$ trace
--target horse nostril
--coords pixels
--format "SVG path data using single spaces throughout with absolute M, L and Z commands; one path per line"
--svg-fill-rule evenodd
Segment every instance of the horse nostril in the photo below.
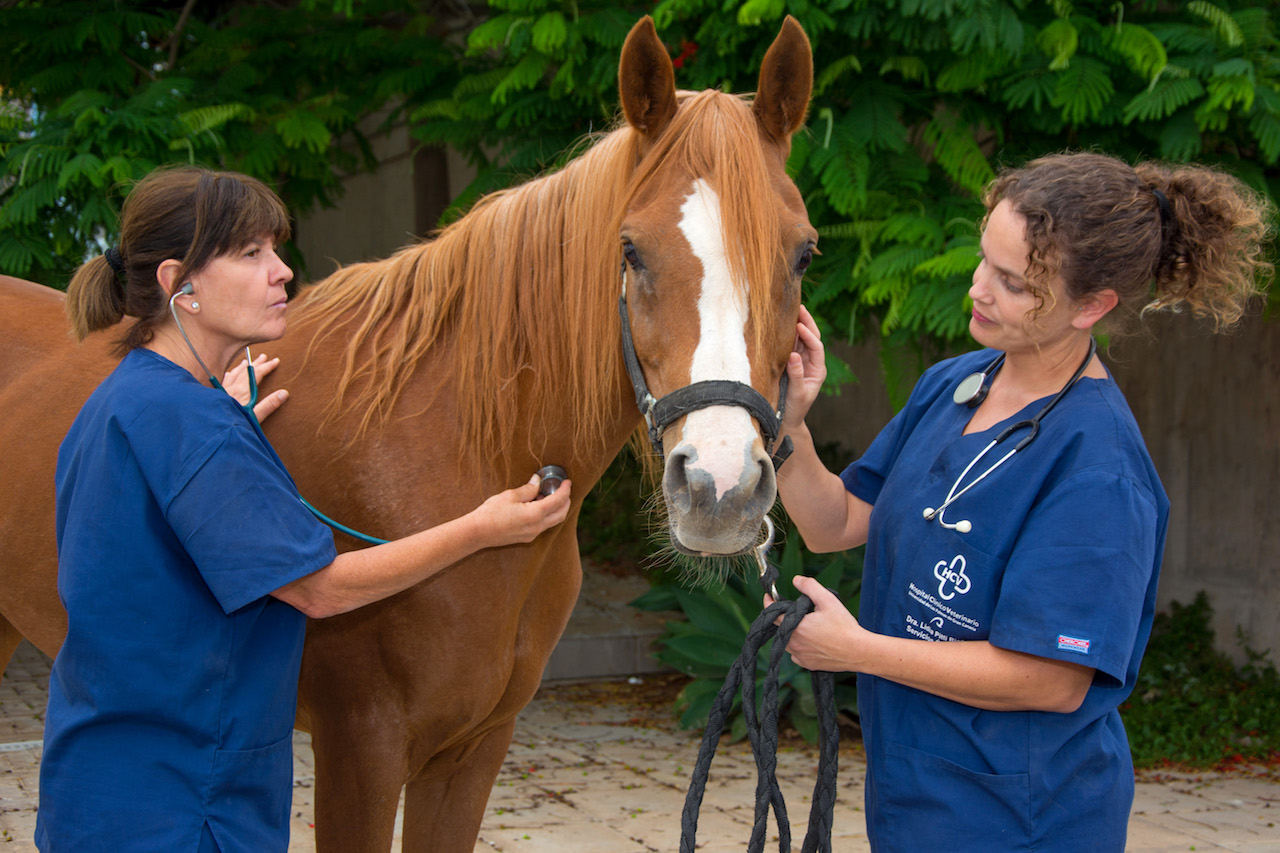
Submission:
M 692 505 L 689 483 L 688 463 L 697 456 L 688 445 L 681 445 L 669 454 L 664 467 L 663 487 L 669 509 L 687 513 Z

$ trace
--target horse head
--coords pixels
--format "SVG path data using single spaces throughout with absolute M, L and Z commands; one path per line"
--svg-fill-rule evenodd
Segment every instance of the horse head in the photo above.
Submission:
M 689 554 L 732 555 L 752 548 L 777 495 L 772 454 L 785 394 L 785 364 L 794 344 L 801 283 L 818 239 L 799 193 L 784 169 L 792 136 L 803 123 L 812 87 L 812 53 L 805 33 L 790 16 L 765 56 L 754 101 L 714 91 L 676 92 L 672 63 L 647 16 L 634 26 L 623 47 L 619 73 L 621 103 L 627 122 L 641 138 L 641 157 L 621 217 L 623 354 L 655 448 L 663 457 L 662 489 L 673 547 Z

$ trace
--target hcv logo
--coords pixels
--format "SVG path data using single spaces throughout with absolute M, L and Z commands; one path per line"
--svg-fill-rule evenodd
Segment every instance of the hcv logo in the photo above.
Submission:
M 965 573 L 966 563 L 962 555 L 958 555 L 948 564 L 946 560 L 941 560 L 935 565 L 934 574 L 939 581 L 939 597 L 945 600 L 950 600 L 957 594 L 965 594 L 971 589 L 971 581 Z

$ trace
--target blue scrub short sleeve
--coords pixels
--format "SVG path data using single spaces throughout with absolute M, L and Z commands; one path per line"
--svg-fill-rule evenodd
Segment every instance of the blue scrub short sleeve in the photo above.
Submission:
M 865 453 L 842 472 L 840 477 L 847 491 L 864 502 L 874 505 L 884 485 L 900 454 L 909 431 L 906 421 L 913 410 L 903 409 L 880 432 Z
M 291 479 L 261 440 L 246 427 L 228 428 L 213 438 L 200 454 L 192 457 L 171 486 L 172 496 L 164 507 L 165 516 L 225 612 L 230 613 L 299 578 L 316 571 L 332 562 L 336 555 L 331 531 L 313 517 L 300 501 Z
M 1120 474 L 1093 469 L 1078 474 L 1058 486 L 1038 504 L 1024 525 L 1007 566 L 992 623 L 990 641 L 998 647 L 1089 666 L 1123 685 L 1135 646 L 1151 576 L 1157 561 L 1158 509 L 1149 489 Z

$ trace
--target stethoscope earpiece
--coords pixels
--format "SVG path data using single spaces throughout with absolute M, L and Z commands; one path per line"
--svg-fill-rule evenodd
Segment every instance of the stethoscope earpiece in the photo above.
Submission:
M 209 378 L 212 387 L 221 390 L 225 390 L 222 385 L 209 369 L 195 348 L 183 325 L 175 304 L 176 299 L 180 296 L 194 295 L 194 287 L 190 282 L 186 282 L 177 290 L 173 293 L 168 301 L 169 310 L 182 337 L 191 353 Z M 248 374 L 250 385 L 251 401 L 247 408 L 251 415 L 258 396 L 256 376 L 253 366 L 253 359 L 249 347 L 245 346 L 245 356 L 248 363 Z M 193 302 L 192 308 L 199 309 L 198 303 Z

